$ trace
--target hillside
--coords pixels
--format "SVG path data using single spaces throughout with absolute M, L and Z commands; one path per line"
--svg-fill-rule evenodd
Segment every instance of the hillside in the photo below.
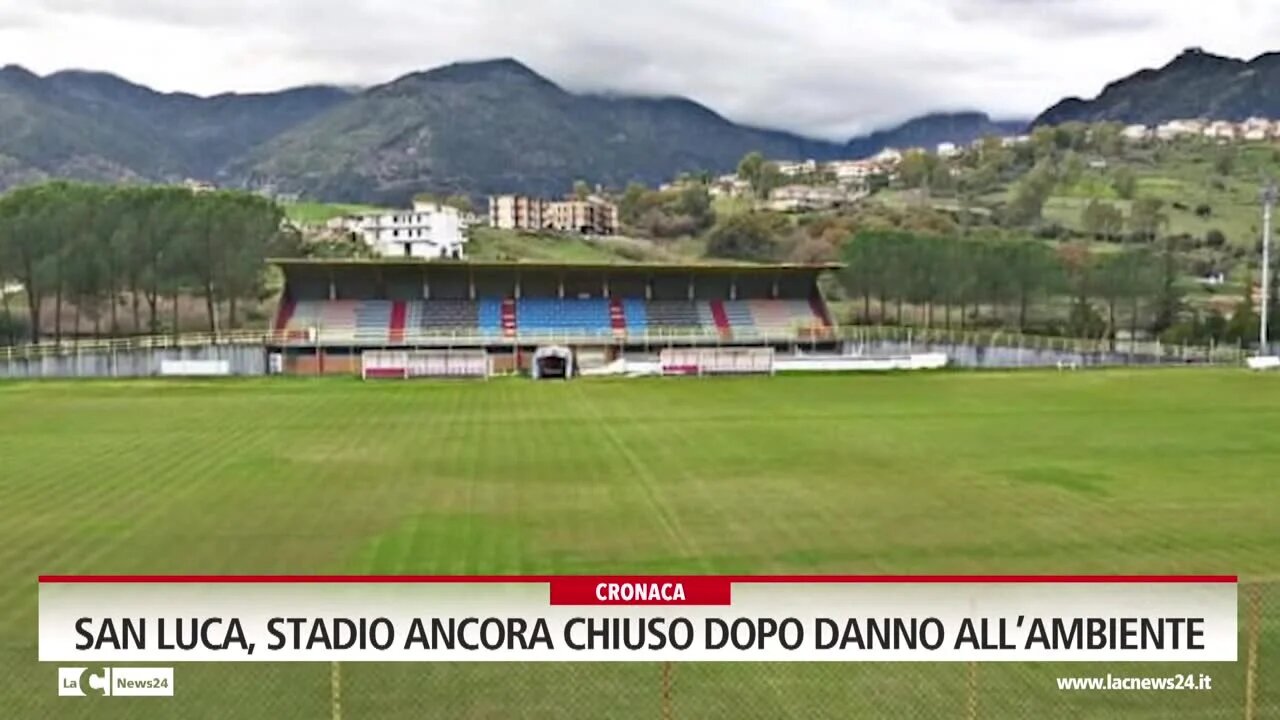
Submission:
M 67 70 L 43 78 L 13 65 L 0 71 L 0 160 L 0 188 L 43 178 L 63 178 L 102 181 L 125 180 L 168 181 L 190 177 L 211 178 L 231 158 L 348 99 L 348 92 L 332 87 L 302 87 L 274 93 L 202 97 L 179 93 L 160 93 L 109 74 Z
M 1280 53 L 1268 53 L 1249 61 L 1213 55 L 1197 48 L 1185 51 L 1162 68 L 1143 70 L 1110 84 L 1094 99 L 1067 98 L 1050 108 L 1033 122 L 1037 125 L 1054 125 L 1072 121 L 1118 121 L 1128 123 L 1154 124 L 1174 119 L 1199 117 L 1240 121 L 1252 116 L 1280 117 Z
M 772 157 L 831 157 L 841 153 L 841 146 L 782 133 L 738 126 L 702 106 L 684 99 L 620 98 L 569 93 L 514 60 L 453 65 L 407 76 L 367 91 L 341 107 L 285 133 L 233 167 L 233 173 L 268 178 L 280 186 L 322 198 L 335 197 L 366 202 L 402 202 L 424 186 L 436 192 L 486 193 L 512 191 L 552 194 L 562 193 L 576 180 L 619 186 L 634 180 L 656 184 L 678 172 L 732 167 L 744 154 L 757 149 Z
M 656 184 L 685 171 L 728 171 L 751 150 L 779 159 L 835 159 L 870 155 L 891 144 L 932 146 L 945 141 L 962 143 L 985 134 L 1005 132 L 1024 123 L 995 123 L 979 112 L 931 115 L 845 142 L 831 142 L 736 124 L 688 98 L 574 94 L 514 60 L 496 60 L 452 65 L 417 73 L 360 92 L 319 85 L 263 94 L 202 97 L 181 93 L 161 93 L 106 73 L 67 71 L 41 77 L 14 65 L 0 70 L 0 189 L 45 178 L 168 182 L 192 176 L 230 186 L 270 185 L 318 200 L 398 205 L 420 191 L 477 195 L 506 191 L 559 195 L 576 180 L 620 187 L 634 180 Z
M 872 155 L 887 147 L 916 147 L 933 148 L 941 142 L 965 144 L 986 136 L 1001 136 L 1021 134 L 1029 124 L 1024 120 L 992 120 L 987 114 L 976 112 L 960 112 L 956 113 L 935 113 L 912 119 L 894 128 L 874 132 L 866 136 L 852 139 L 847 145 L 847 157 L 863 157 Z

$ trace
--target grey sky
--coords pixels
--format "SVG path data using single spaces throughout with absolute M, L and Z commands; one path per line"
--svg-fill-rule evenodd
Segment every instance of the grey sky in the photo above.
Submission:
M 366 85 L 458 60 L 514 56 L 568 89 L 689 96 L 738 121 L 840 139 L 933 110 L 980 109 L 998 116 L 1031 116 L 1066 95 L 1095 95 L 1106 82 L 1145 67 L 1161 66 L 1187 45 L 1242 58 L 1280 48 L 1280 16 L 1273 0 L 695 0 L 649 0 L 626 3 L 603 0 L 11 0 L 0 0 L 0 63 L 18 63 L 42 73 L 73 67 L 109 71 L 158 89 L 198 92 L 265 90 L 313 82 Z

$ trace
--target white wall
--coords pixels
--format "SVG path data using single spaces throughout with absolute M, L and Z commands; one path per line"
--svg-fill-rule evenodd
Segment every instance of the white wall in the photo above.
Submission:
M 466 226 L 459 211 L 455 208 L 417 202 L 412 210 L 399 210 L 377 215 L 371 215 L 363 217 L 359 230 L 365 240 L 378 254 L 388 257 L 411 257 L 429 259 L 436 259 L 444 256 L 451 257 L 456 253 L 460 257 L 465 257 Z

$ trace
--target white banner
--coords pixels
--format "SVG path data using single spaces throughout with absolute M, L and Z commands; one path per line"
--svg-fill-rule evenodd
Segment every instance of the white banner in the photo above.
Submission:
M 732 577 L 597 578 L 575 577 L 458 577 L 41 578 L 39 597 L 39 660 L 88 664 L 108 662 L 523 661 L 1099 661 L 1235 661 L 1237 657 L 1237 601 L 1234 577 L 1056 577 Z

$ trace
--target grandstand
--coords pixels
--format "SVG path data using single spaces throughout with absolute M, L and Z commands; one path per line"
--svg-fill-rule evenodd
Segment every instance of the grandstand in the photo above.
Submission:
M 679 346 L 769 346 L 777 348 L 830 346 L 833 339 L 831 317 L 816 280 L 836 265 L 789 265 L 559 264 L 496 262 L 427 262 L 411 260 L 289 260 L 273 261 L 284 275 L 284 290 L 271 335 L 273 349 L 280 353 L 287 373 L 356 372 L 355 361 L 362 350 L 398 348 L 482 348 L 496 354 L 499 369 L 509 369 L 525 352 L 552 343 L 615 357 L 623 353 Z

